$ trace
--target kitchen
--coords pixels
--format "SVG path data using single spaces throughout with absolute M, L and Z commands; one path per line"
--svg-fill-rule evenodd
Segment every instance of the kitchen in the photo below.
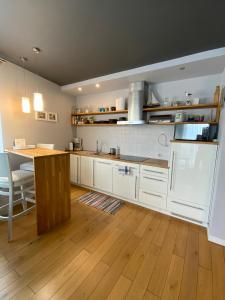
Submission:
M 84 3 L 58 3 L 58 7 L 48 3 L 17 7 L 18 15 L 6 1 L 2 1 L 5 11 L 15 18 L 22 28 L 33 19 L 33 27 L 30 32 L 40 39 L 35 42 L 27 35 L 21 49 L 12 49 L 13 33 L 6 18 L 0 18 L 0 24 L 7 28 L 8 35 L 3 35 L 4 42 L 0 48 L 0 263 L 0 299 L 160 299 L 164 300 L 225 299 L 225 287 L 224 174 L 224 155 L 225 49 L 223 44 L 176 53 L 171 56 L 160 56 L 158 47 L 158 60 L 128 64 L 126 46 L 120 60 L 115 42 L 121 40 L 117 30 L 116 40 L 108 33 L 114 41 L 115 52 L 107 53 L 101 41 L 102 61 L 96 51 L 98 43 L 89 37 L 81 41 L 82 34 L 77 36 L 75 48 L 62 57 L 63 50 L 68 51 L 72 32 L 77 30 L 76 26 L 67 27 L 88 19 L 79 16 L 88 11 L 98 15 L 98 23 L 89 15 L 93 23 L 92 31 L 105 32 L 99 29 L 99 15 L 95 8 Z M 108 20 L 100 21 L 110 25 L 112 12 L 118 6 L 114 3 L 108 7 L 103 5 L 99 12 L 107 11 Z M 41 38 L 51 33 L 52 37 L 47 44 Z M 44 24 L 35 23 L 41 11 Z M 134 14 L 144 8 L 133 8 L 134 1 L 130 2 Z M 93 57 L 88 51 L 87 42 L 93 46 Z M 134 43 L 129 55 L 135 60 Z M 127 63 L 126 67 L 115 65 L 122 60 Z M 26 175 L 22 181 L 16 178 L 16 174 Z M 103 68 L 103 60 L 112 68 Z M 124 17 L 119 14 L 116 22 L 122 21 Z M 130 29 L 124 26 L 127 36 Z M 137 28 L 136 38 L 141 36 Z M 26 13 L 29 19 L 21 18 Z M 101 37 L 95 32 L 96 40 Z M 54 43 L 57 34 L 57 48 Z M 183 41 L 187 50 L 189 44 Z M 148 56 L 154 47 L 150 46 Z M 129 24 L 137 25 L 129 19 Z M 59 40 L 64 41 L 59 48 Z M 83 50 L 78 55 L 78 48 Z M 52 11 L 57 12 L 53 18 Z
M 165 104 L 161 105 L 159 101 L 155 104 L 149 103 L 147 108 L 146 98 L 152 100 L 152 85 L 142 81 L 131 83 L 129 91 L 125 90 L 100 94 L 90 94 L 78 97 L 78 102 L 82 107 L 75 107 L 72 116 L 72 123 L 76 128 L 78 137 L 73 140 L 77 143 L 70 143 L 71 157 L 71 182 L 89 188 L 112 195 L 133 203 L 202 225 L 207 226 L 209 213 L 218 146 L 216 121 L 191 121 L 187 120 L 188 113 L 194 116 L 196 109 L 201 112 L 205 120 L 218 117 L 217 113 L 218 99 L 217 89 L 211 92 L 215 99 L 209 103 L 210 95 L 206 98 L 191 98 L 191 94 L 185 98 L 185 89 L 182 103 L 178 105 Z M 117 93 L 129 93 L 128 100 L 128 113 L 125 109 L 125 97 L 113 99 L 117 106 L 106 108 L 102 113 L 103 107 L 90 111 L 90 106 L 96 105 L 92 100 L 98 97 L 99 101 L 111 96 L 113 104 L 112 95 Z M 176 90 L 182 90 L 193 84 L 193 79 L 186 79 L 167 83 L 167 85 L 176 86 Z M 198 82 L 202 84 L 207 81 L 211 81 L 211 89 L 215 88 L 219 78 L 210 76 L 195 78 L 196 90 Z M 160 119 L 151 125 L 152 115 L 148 116 L 151 111 L 164 112 L 164 115 L 153 115 Z M 95 118 L 101 115 L 101 120 L 90 123 L 85 119 L 81 122 L 78 118 L 87 118 L 93 114 Z M 105 122 L 111 113 L 119 128 L 115 128 L 116 123 L 110 124 Z M 161 119 L 171 111 L 174 113 L 167 122 L 161 123 Z M 129 121 L 119 121 L 122 110 Z M 151 122 L 146 125 L 147 121 L 141 121 L 146 113 Z M 117 144 L 117 148 L 112 148 L 112 141 Z M 84 143 L 84 150 L 93 150 L 91 151 L 80 151 Z M 92 145 L 96 136 L 96 146 Z M 180 119 L 181 116 L 186 116 L 186 120 Z M 202 183 L 197 179 L 202 177 Z M 193 104 L 196 100 L 201 103 Z M 203 115 L 205 108 L 207 114 Z M 110 112 L 112 108 L 116 110 Z

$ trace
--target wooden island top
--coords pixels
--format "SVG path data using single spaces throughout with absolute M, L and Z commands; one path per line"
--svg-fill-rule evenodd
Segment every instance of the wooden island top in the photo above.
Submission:
M 18 150 L 11 148 L 6 150 L 7 152 L 18 155 L 32 159 L 36 158 L 37 157 L 51 156 L 55 155 L 59 155 L 66 154 L 67 152 L 59 150 L 53 150 L 41 148 L 25 149 Z
M 59 225 L 70 219 L 71 213 L 70 184 L 70 160 L 69 153 L 64 151 L 44 149 L 42 148 L 35 148 L 31 149 L 16 150 L 12 149 L 5 150 L 9 153 L 27 158 L 32 159 L 34 164 L 35 190 L 36 207 L 37 217 L 37 234 L 43 234 L 53 229 Z

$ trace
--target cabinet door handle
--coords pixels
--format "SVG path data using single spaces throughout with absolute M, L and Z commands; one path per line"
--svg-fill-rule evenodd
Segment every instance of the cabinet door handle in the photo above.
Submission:
M 99 161 L 96 162 L 100 164 L 111 165 L 112 163 L 103 162 Z
M 135 199 L 137 199 L 137 176 L 135 176 Z
M 150 170 L 146 169 L 143 169 L 143 171 L 154 173 L 161 174 L 165 174 L 163 172 L 159 171 Z
M 132 170 L 139 170 L 137 168 L 133 167 L 129 167 L 129 165 L 114 165 L 117 167 L 122 167 L 126 166 L 130 168 Z
M 143 178 L 147 179 L 161 182 L 166 182 L 164 180 L 160 179 L 153 178 L 145 176 Z
M 188 207 L 196 209 L 203 211 L 205 210 L 202 208 L 190 205 L 176 201 L 172 200 L 171 202 L 177 204 Z
M 172 163 L 171 170 L 170 185 L 170 191 L 171 191 L 173 186 L 173 182 L 174 168 L 175 153 L 175 151 L 173 151 L 172 156 Z
M 162 197 L 163 196 L 152 193 L 143 191 L 143 193 L 149 195 L 157 197 L 162 198 Z

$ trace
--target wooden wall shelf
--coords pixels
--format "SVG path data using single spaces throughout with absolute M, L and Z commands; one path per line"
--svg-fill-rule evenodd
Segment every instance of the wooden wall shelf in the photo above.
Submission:
M 218 112 L 219 108 L 219 104 L 215 103 L 209 103 L 207 104 L 190 105 L 174 106 L 161 106 L 149 108 L 145 108 L 144 107 L 143 112 L 158 112 L 184 110 L 208 109 L 217 109 L 217 112 L 216 121 L 206 122 L 171 122 L 166 123 L 162 122 L 158 123 L 151 123 L 148 125 L 165 125 L 188 124 L 218 124 L 219 122 L 219 114 Z M 78 113 L 72 114 L 72 118 L 74 116 L 81 116 L 102 115 L 123 114 L 128 113 L 128 110 L 123 110 L 119 111 L 98 112 L 81 113 Z M 87 124 L 73 125 L 78 127 L 81 126 L 124 126 L 122 125 L 118 125 L 114 123 L 110 124 L 105 123 L 98 123 L 94 124 Z M 126 126 L 126 124 L 123 125 Z
M 104 115 L 119 114 L 123 114 L 128 113 L 128 110 L 119 110 L 121 111 L 117 110 L 119 111 L 113 111 L 101 112 L 97 112 L 81 113 L 73 113 L 72 116 L 81 116 L 96 115 Z
M 142 125 L 163 125 L 167 126 L 181 124 L 215 124 L 215 125 L 218 123 L 210 121 L 208 122 L 167 122 L 151 123 L 146 123 Z M 84 124 L 72 125 L 76 127 L 89 126 L 131 126 L 127 124 L 119 125 L 115 123 L 110 124 L 104 123 L 106 124 L 102 123 L 102 124 L 97 123 L 95 124 Z
M 116 123 L 110 123 L 112 124 L 108 123 L 101 123 L 103 124 L 99 123 L 101 124 L 97 123 L 93 123 L 95 124 L 84 124 L 72 125 L 76 127 L 89 126 L 119 126 L 121 125 L 117 125 Z
M 143 111 L 146 112 L 166 111 L 177 110 L 185 110 L 202 109 L 208 109 L 217 108 L 218 105 L 213 103 L 208 103 L 210 104 L 205 104 L 191 105 L 173 106 L 160 106 L 149 108 L 144 108 Z
M 145 108 L 144 107 L 143 112 L 152 112 L 163 111 L 180 110 L 184 110 L 203 109 L 208 109 L 217 108 L 218 105 L 213 103 L 209 103 L 210 104 L 187 105 L 177 106 L 160 106 L 149 108 Z M 79 116 L 98 115 L 105 115 L 120 114 L 124 114 L 128 113 L 128 110 L 119 110 L 121 111 L 116 111 L 98 112 L 79 113 L 73 113 L 72 116 Z
M 206 124 L 217 125 L 217 122 L 212 121 L 206 122 L 190 122 L 186 121 L 188 122 L 163 122 L 153 123 L 149 123 L 149 125 L 171 125 L 186 124 Z

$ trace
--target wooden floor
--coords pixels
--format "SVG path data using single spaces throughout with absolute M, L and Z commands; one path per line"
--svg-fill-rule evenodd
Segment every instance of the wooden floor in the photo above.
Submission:
M 14 232 L 15 241 L 9 244 L 6 239 L 6 224 L 0 223 L 0 299 L 91 299 L 95 300 L 114 299 L 177 300 L 207 299 L 225 300 L 225 252 L 224 247 L 208 242 L 205 229 L 143 208 L 126 204 L 113 216 L 101 212 L 77 202 L 76 198 L 87 191 L 72 187 L 72 217 L 71 221 L 48 234 L 38 237 L 36 233 L 35 217 L 34 213 L 15 221 Z

